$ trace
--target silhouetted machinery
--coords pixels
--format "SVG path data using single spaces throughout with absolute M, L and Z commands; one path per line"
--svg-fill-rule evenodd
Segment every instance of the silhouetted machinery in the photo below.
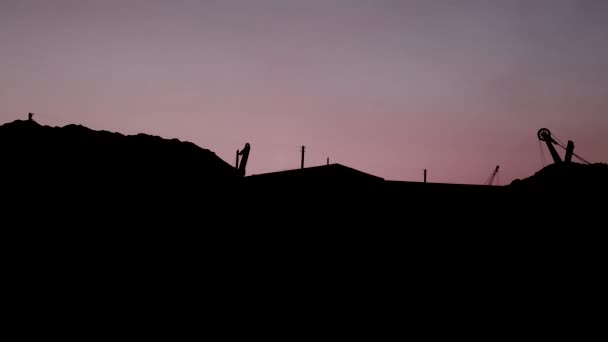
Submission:
M 541 128 L 538 132 L 537 137 L 538 135 L 539 140 L 545 142 L 555 163 L 560 163 L 564 162 L 567 163 L 571 162 L 573 156 L 588 164 L 590 163 L 574 153 L 574 144 L 572 141 L 568 140 L 567 146 L 565 146 L 554 136 L 551 133 L 548 128 Z M 556 145 L 566 150 L 563 162 L 555 147 Z
M 499 182 L 498 180 L 499 166 L 496 166 L 495 170 L 493 172 L 489 178 L 486 182 L 485 184 L 491 186 L 493 185 L 495 180 L 496 180 L 498 184 Z
M 246 143 L 244 148 L 241 151 L 237 150 L 236 155 L 236 168 L 241 176 L 244 177 L 246 172 L 246 167 L 250 150 L 250 144 Z M 239 157 L 242 156 L 240 160 L 240 164 L 239 161 Z

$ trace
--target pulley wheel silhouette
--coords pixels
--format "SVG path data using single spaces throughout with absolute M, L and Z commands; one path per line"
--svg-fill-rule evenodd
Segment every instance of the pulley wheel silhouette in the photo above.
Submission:
M 538 136 L 539 140 L 544 141 L 552 141 L 551 134 L 550 130 L 546 128 L 541 128 L 538 132 Z

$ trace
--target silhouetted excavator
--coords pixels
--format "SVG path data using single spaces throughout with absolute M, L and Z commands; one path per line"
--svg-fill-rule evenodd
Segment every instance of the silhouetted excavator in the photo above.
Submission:
M 239 174 L 243 177 L 245 176 L 246 171 L 246 167 L 250 150 L 250 144 L 246 143 L 244 148 L 241 151 L 237 150 L 236 155 L 236 167 L 238 170 Z M 242 156 L 240 160 L 240 164 L 239 161 L 239 157 Z
M 573 155 L 579 159 L 585 163 L 589 164 L 589 162 L 574 153 L 574 143 L 569 140 L 566 147 L 554 136 L 552 136 L 551 132 L 546 128 L 542 128 L 538 131 L 537 135 L 540 141 L 544 141 L 546 144 L 555 163 L 560 163 L 564 162 L 567 163 L 571 162 Z M 554 145 L 564 148 L 566 151 L 563 162 Z
M 497 183 L 499 183 L 498 180 L 499 166 L 496 166 L 495 170 L 492 173 L 488 179 L 485 183 L 487 185 L 491 186 L 493 185 L 495 180 L 497 180 Z

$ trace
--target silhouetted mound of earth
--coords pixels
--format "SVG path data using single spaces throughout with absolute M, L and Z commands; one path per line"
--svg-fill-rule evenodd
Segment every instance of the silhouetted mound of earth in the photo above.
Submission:
M 26 186 L 31 190 L 38 187 L 87 192 L 98 191 L 122 191 L 116 197 L 130 196 L 128 190 L 149 191 L 163 189 L 184 190 L 217 187 L 232 183 L 238 179 L 236 170 L 210 151 L 199 147 L 192 143 L 143 134 L 127 135 L 105 131 L 96 131 L 80 125 L 69 125 L 62 127 L 43 126 L 33 121 L 19 120 L 0 126 L 0 144 L 3 181 L 13 185 Z
M 334 284 L 310 295 L 317 298 L 351 289 L 343 298 L 348 305 L 358 293 L 384 294 L 383 302 L 390 302 L 408 288 L 432 298 L 438 293 L 470 298 L 466 291 L 479 292 L 471 283 L 490 284 L 489 294 L 507 292 L 550 268 L 549 255 L 562 280 L 564 265 L 585 263 L 564 262 L 543 246 L 562 246 L 560 235 L 572 241 L 572 234 L 527 230 L 518 234 L 518 227 L 534 211 L 516 212 L 526 206 L 507 206 L 500 189 L 424 184 L 389 184 L 341 166 L 308 170 L 300 175 L 290 172 L 242 180 L 236 170 L 212 153 L 193 144 L 141 134 L 132 136 L 93 130 L 80 126 L 50 127 L 27 121 L 17 121 L 0 126 L 0 202 L 2 231 L 17 236 L 5 239 L 11 247 L 9 264 L 19 272 L 8 277 L 38 289 L 41 278 L 63 288 L 70 276 L 88 293 L 105 293 L 106 288 L 116 288 L 124 296 L 148 288 L 142 299 L 160 293 L 183 295 L 185 303 L 207 286 L 224 297 L 240 293 L 245 297 L 266 298 L 277 290 L 268 283 L 287 284 L 286 291 L 278 295 L 280 301 L 294 293 L 306 292 L 320 284 Z M 605 179 L 607 168 L 603 166 L 550 166 L 528 179 L 515 182 L 511 187 L 534 187 L 593 186 Z M 328 181 L 353 176 L 338 187 L 327 187 Z M 505 283 L 505 279 L 516 279 L 506 283 L 506 291 L 491 285 Z M 88 283 L 101 285 L 102 290 L 89 290 Z M 557 238 L 560 243 L 546 243 L 547 237 Z M 303 291 L 288 284 L 303 284 Z M 569 245 L 570 252 L 584 249 Z M 252 278 L 253 284 L 241 285 Z M 456 285 L 445 285 L 455 279 Z M 535 255 L 543 255 L 537 263 Z
M 572 162 L 568 163 L 551 164 L 547 166 L 528 178 L 515 180 L 509 185 L 512 189 L 522 191 L 556 193 L 593 193 L 600 192 L 604 193 L 608 188 L 608 164 L 603 163 L 589 164 L 581 164 Z

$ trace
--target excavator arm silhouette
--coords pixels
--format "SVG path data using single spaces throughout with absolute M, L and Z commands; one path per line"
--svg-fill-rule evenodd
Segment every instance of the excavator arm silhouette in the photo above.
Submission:
M 237 150 L 236 161 L 236 167 L 240 176 L 244 177 L 246 173 L 246 167 L 250 150 L 250 144 L 246 143 L 244 148 L 241 151 Z M 239 157 L 242 156 L 240 159 L 240 163 L 239 161 Z

